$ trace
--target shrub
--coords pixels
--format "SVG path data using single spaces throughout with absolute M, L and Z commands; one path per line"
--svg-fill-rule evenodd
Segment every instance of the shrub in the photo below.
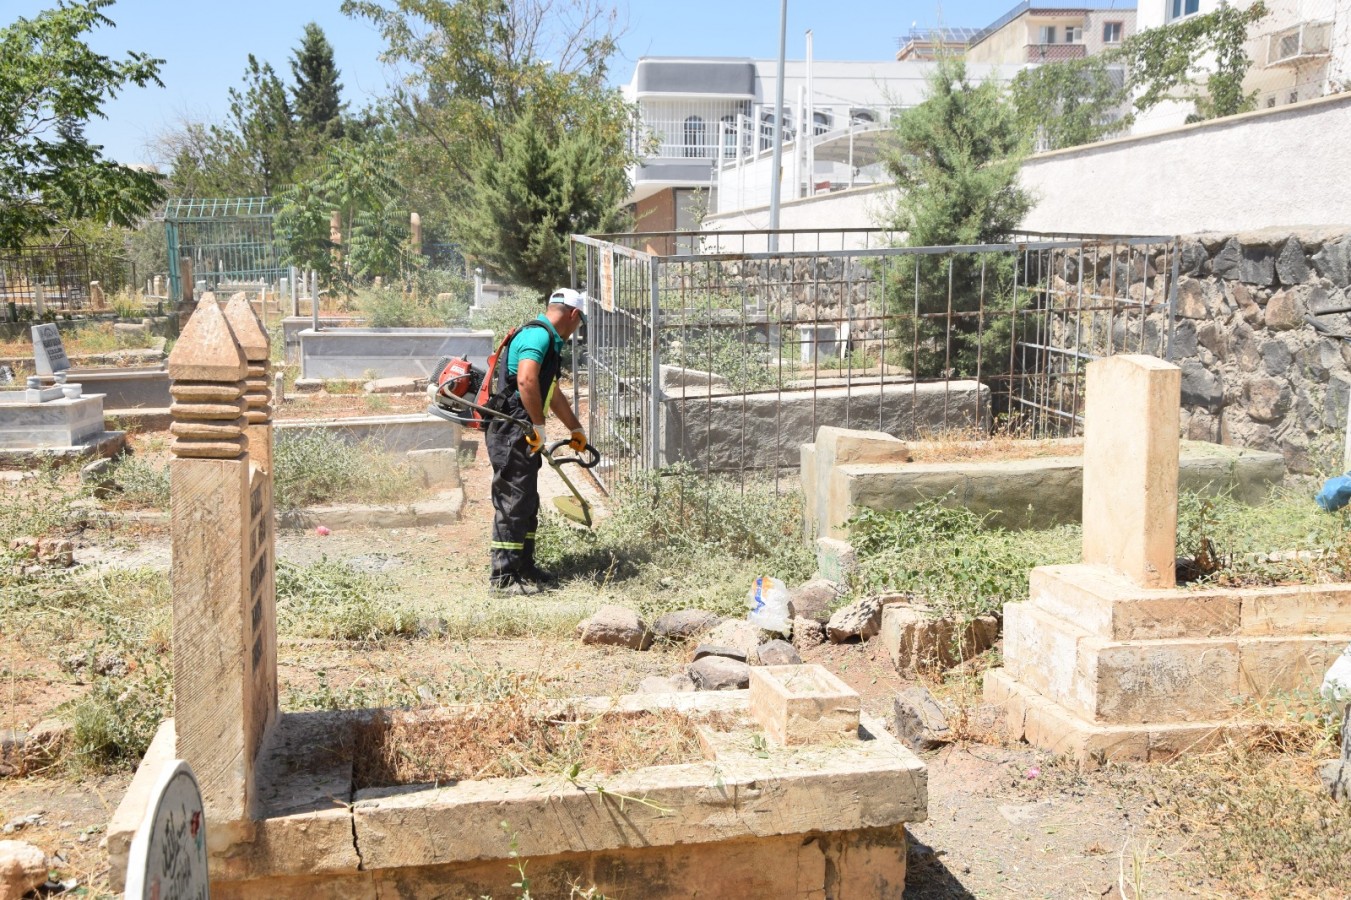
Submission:
M 77 767 L 100 771 L 135 766 L 144 755 L 161 722 L 172 713 L 172 678 L 163 658 L 151 658 L 134 676 L 121 678 L 103 677 L 97 679 L 88 693 L 76 702 L 71 711 L 73 761 Z
M 394 461 L 379 445 L 368 442 L 352 445 L 331 431 L 323 429 L 304 429 L 281 432 L 276 439 L 274 453 L 274 501 L 278 509 L 290 510 L 325 502 L 353 502 L 390 503 L 411 500 L 420 491 L 420 479 L 408 464 Z
M 1027 599 L 1028 573 L 1033 567 L 1077 562 L 1081 555 L 1081 536 L 1079 526 L 1063 526 L 1046 531 L 1010 531 L 986 526 L 986 519 L 964 508 L 945 506 L 945 498 L 926 500 L 907 510 L 887 511 L 864 509 L 850 521 L 852 540 L 860 559 L 858 586 L 869 592 L 890 591 L 911 592 L 942 614 L 965 618 L 1000 612 L 1005 602 Z
M 415 613 L 393 597 L 394 587 L 388 579 L 359 571 L 347 564 L 324 556 L 316 563 L 303 567 L 279 560 L 276 569 L 276 590 L 279 630 L 294 636 L 346 640 L 377 640 L 386 637 L 413 634 L 417 629 Z
M 451 292 L 453 296 L 448 300 L 436 300 L 437 294 L 407 295 L 400 288 L 363 289 L 358 295 L 358 305 L 373 327 L 446 327 L 464 319 L 468 311 L 468 293 L 462 289 Z

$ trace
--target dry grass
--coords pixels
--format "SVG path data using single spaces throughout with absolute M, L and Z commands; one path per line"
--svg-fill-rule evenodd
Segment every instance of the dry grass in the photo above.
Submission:
M 977 429 L 954 429 L 942 432 L 921 434 L 921 439 L 907 443 L 913 462 L 959 462 L 989 460 L 1012 460 L 1081 455 L 1083 447 L 1082 439 L 1032 439 L 1018 430 L 1000 427 L 987 437 Z
M 1303 898 L 1345 896 L 1351 877 L 1351 805 L 1332 800 L 1317 775 L 1318 762 L 1338 754 L 1335 729 L 1329 724 L 1327 710 L 1310 697 L 1268 702 L 1242 713 L 1242 718 L 1267 722 L 1209 752 L 1191 753 L 1149 771 L 1153 777 L 1146 788 L 1156 806 L 1152 825 L 1179 833 L 1197 856 L 1190 876 L 1220 896 Z
M 600 713 L 571 706 L 548 711 L 542 702 L 520 693 L 493 703 L 457 711 L 382 711 L 358 729 L 355 750 L 357 788 L 550 774 L 585 771 L 608 775 L 644 767 L 694 762 L 704 759 L 694 720 L 688 715 L 669 710 Z

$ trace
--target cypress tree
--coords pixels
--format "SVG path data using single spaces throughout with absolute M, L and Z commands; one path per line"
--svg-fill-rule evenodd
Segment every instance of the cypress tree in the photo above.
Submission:
M 305 26 L 303 38 L 290 63 L 295 83 L 293 90 L 295 112 L 303 128 L 313 133 L 337 139 L 343 137 L 342 106 L 340 99 L 341 85 L 332 47 L 318 24 L 311 22 Z

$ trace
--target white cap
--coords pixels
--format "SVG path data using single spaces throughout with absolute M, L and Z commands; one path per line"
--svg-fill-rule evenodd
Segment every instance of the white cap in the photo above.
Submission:
M 559 288 L 550 295 L 549 303 L 563 305 L 578 310 L 585 317 L 587 310 L 588 298 L 586 294 L 569 288 Z

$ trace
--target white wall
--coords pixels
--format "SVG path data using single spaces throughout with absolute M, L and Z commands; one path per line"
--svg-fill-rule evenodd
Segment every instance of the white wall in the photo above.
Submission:
M 1351 221 L 1351 178 L 1346 175 L 1351 143 L 1351 93 L 1145 135 L 1035 156 L 1023 167 L 1023 182 L 1039 199 L 1023 225 L 1027 230 L 1141 234 L 1173 234 L 1286 226 L 1346 224 Z
M 1269 227 L 1351 225 L 1351 177 L 1346 176 L 1351 144 L 1351 93 L 1152 134 L 1132 137 L 1032 157 L 1023 167 L 1023 182 L 1038 198 L 1023 227 L 1031 231 L 1169 235 L 1216 231 L 1243 231 Z M 895 200 L 894 186 L 878 185 L 782 203 L 780 228 L 873 228 Z M 768 226 L 767 206 L 706 218 L 704 227 L 709 230 L 762 229 Z

